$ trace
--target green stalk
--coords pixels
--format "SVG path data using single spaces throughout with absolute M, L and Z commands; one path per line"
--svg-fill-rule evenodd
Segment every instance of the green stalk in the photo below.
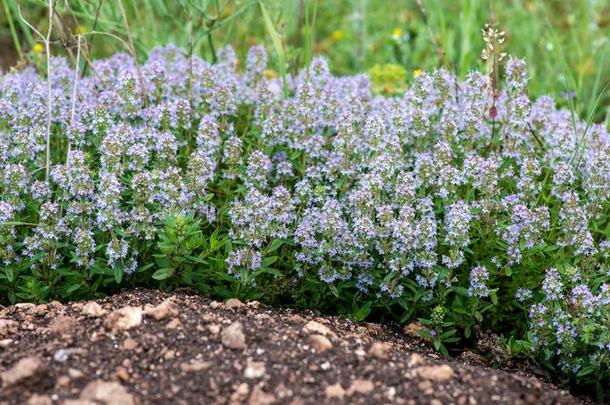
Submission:
M 286 73 L 286 60 L 284 50 L 282 46 L 279 34 L 275 28 L 266 8 L 263 1 L 259 0 L 259 3 L 263 17 L 266 29 L 270 36 L 277 56 L 279 65 L 279 69 L 282 80 L 283 94 L 284 98 L 288 98 L 288 93 Z
M 6 14 L 14 44 L 17 51 L 19 55 L 20 60 L 24 60 L 24 55 L 21 47 L 19 41 L 18 36 L 16 31 L 11 13 L 6 0 L 2 0 L 3 6 Z

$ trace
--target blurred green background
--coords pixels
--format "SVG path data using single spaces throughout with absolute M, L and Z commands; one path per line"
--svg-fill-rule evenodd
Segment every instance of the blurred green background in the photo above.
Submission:
M 52 52 L 68 54 L 75 49 L 75 33 L 85 33 L 87 52 L 93 60 L 124 49 L 124 43 L 108 35 L 91 32 L 111 33 L 127 41 L 129 29 L 139 58 L 144 61 L 148 50 L 157 45 L 173 43 L 213 62 L 217 50 L 228 43 L 242 58 L 252 44 L 265 44 L 271 57 L 270 67 L 278 71 L 278 60 L 285 60 L 290 71 L 295 71 L 315 55 L 324 55 L 329 59 L 331 69 L 335 75 L 371 71 L 377 80 L 397 80 L 407 82 L 414 72 L 443 66 L 463 77 L 469 70 L 485 68 L 480 55 L 484 45 L 480 30 L 489 22 L 495 22 L 506 34 L 505 53 L 528 60 L 531 77 L 529 92 L 534 96 L 550 93 L 561 106 L 571 104 L 581 116 L 588 117 L 592 112 L 595 122 L 610 122 L 610 92 L 605 89 L 610 80 L 610 0 L 512 0 L 500 1 L 468 0 L 132 0 L 56 0 Z M 45 34 L 48 26 L 48 2 L 41 0 L 0 0 L 0 62 L 3 68 L 35 62 L 35 51 L 41 52 L 40 41 L 19 16 L 19 9 L 24 18 Z M 271 41 L 274 34 L 278 34 L 280 49 Z M 263 18 L 262 8 L 268 11 L 270 21 Z M 126 25 L 121 12 L 121 4 L 125 12 Z

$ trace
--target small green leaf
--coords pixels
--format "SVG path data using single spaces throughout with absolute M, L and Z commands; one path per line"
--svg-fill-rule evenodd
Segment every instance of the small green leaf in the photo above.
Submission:
M 282 246 L 283 242 L 283 241 L 279 239 L 274 239 L 269 245 L 266 251 L 266 253 L 270 253 L 274 252 L 280 248 Z
M 114 278 L 117 284 L 120 284 L 122 280 L 123 276 L 123 271 L 122 267 L 118 266 L 114 268 Z
M 154 273 L 152 277 L 156 280 L 164 280 L 170 277 L 173 273 L 173 269 L 169 268 L 161 268 Z
M 14 279 L 14 272 L 12 268 L 8 267 L 5 270 L 5 274 L 8 281 L 12 283 Z

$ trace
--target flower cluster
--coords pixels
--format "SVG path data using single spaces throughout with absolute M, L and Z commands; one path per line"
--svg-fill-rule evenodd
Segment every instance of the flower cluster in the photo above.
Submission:
M 252 47 L 242 70 L 231 48 L 221 49 L 214 65 L 173 46 L 154 49 L 138 71 L 129 55 L 121 54 L 92 63 L 89 76 L 79 78 L 64 59 L 50 58 L 50 77 L 42 77 L 32 67 L 0 75 L 0 270 L 0 292 L 14 293 L 16 283 L 24 282 L 23 290 L 52 294 L 55 289 L 39 288 L 31 280 L 50 283 L 84 274 L 74 288 L 97 286 L 94 275 L 115 277 L 161 266 L 163 279 L 186 260 L 216 268 L 262 289 L 267 281 L 272 291 L 326 286 L 343 301 L 374 300 L 387 308 L 409 308 L 410 314 L 427 317 L 437 312 L 436 333 L 453 322 L 468 328 L 485 317 L 493 324 L 526 324 L 514 308 L 527 306 L 536 347 L 551 348 L 553 357 L 574 372 L 588 364 L 606 372 L 610 360 L 610 338 L 607 327 L 610 275 L 610 242 L 606 241 L 610 209 L 610 137 L 605 126 L 577 121 L 568 111 L 557 109 L 549 96 L 531 100 L 527 93 L 528 72 L 522 59 L 507 59 L 504 90 L 498 91 L 488 76 L 473 71 L 463 81 L 444 69 L 419 73 L 384 96 L 376 96 L 367 75 L 335 77 L 323 58 L 315 58 L 309 67 L 283 81 L 264 74 L 268 58 L 263 47 Z M 161 230 L 169 213 L 196 220 L 201 234 L 210 239 L 172 250 L 189 252 L 187 258 L 174 258 L 166 240 L 179 237 Z M 51 86 L 51 151 L 46 153 L 47 80 Z M 203 260 L 211 250 L 223 254 L 222 260 Z M 278 287 L 277 278 L 290 280 Z M 187 283 L 195 278 L 182 274 Z

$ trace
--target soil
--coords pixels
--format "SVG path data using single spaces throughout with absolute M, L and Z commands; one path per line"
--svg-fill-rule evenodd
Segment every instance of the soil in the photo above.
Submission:
M 22 304 L 0 309 L 0 403 L 13 404 L 159 404 L 228 403 L 269 404 L 276 403 L 299 404 L 332 403 L 361 404 L 386 403 L 413 404 L 575 404 L 584 402 L 566 391 L 523 371 L 508 372 L 487 367 L 485 357 L 468 351 L 455 359 L 444 359 L 430 349 L 426 343 L 411 332 L 418 327 L 415 323 L 404 331 L 368 322 L 359 324 L 337 317 L 320 317 L 312 313 L 263 307 L 257 302 L 243 303 L 237 300 L 218 302 L 184 291 L 173 293 L 136 289 L 95 301 L 63 304 L 56 302 L 42 305 Z

